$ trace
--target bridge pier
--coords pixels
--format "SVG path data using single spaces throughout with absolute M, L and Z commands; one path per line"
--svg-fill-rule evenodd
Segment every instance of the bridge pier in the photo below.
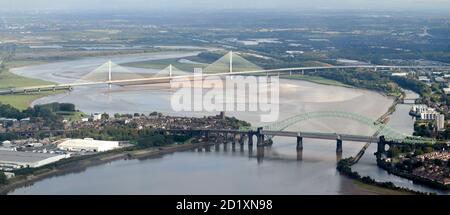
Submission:
M 263 128 L 261 127 L 260 126 L 257 130 L 257 146 L 264 146 L 264 134 L 262 134 L 262 132 Z
M 266 150 L 262 147 L 258 147 L 260 148 L 257 148 L 257 163 L 259 164 L 263 162 L 264 156 L 264 150 Z
M 344 153 L 340 152 L 337 152 L 336 155 L 336 162 L 339 162 L 342 158 L 342 154 Z
M 206 141 L 209 141 L 210 137 L 209 139 L 210 136 L 209 131 L 205 131 L 204 134 Z
M 253 134 L 254 133 L 250 132 L 248 134 L 248 145 L 253 145 Z
M 205 151 L 207 152 L 211 152 L 211 147 L 209 146 L 205 146 Z
M 218 131 L 216 134 L 215 142 L 218 143 L 219 143 L 221 136 L 221 135 Z
M 224 137 L 224 144 L 227 144 L 228 140 L 228 132 L 225 132 L 223 133 Z
M 380 136 L 379 139 L 378 143 L 377 144 L 377 150 L 376 154 L 377 162 L 381 159 L 383 153 L 384 154 L 386 152 L 385 147 L 386 143 L 387 144 L 384 136 Z
M 336 147 L 336 151 L 337 153 L 341 153 L 343 151 L 342 146 L 342 141 L 341 136 L 338 136 L 336 140 L 337 142 Z
M 297 152 L 297 161 L 302 161 L 302 158 L 303 152 L 304 151 L 300 150 L 298 151 Z
M 377 144 L 377 153 L 385 153 L 385 140 L 384 136 L 380 136 L 379 140 Z
M 299 151 L 303 150 L 303 138 L 299 133 L 297 136 L 297 151 Z
M 262 134 L 258 134 L 257 137 L 257 146 L 264 146 L 264 135 Z
M 245 135 L 242 133 L 241 132 L 239 140 L 239 144 L 242 145 L 244 144 Z
M 232 146 L 233 145 L 235 145 L 238 140 L 239 142 L 239 139 L 238 134 L 234 133 L 233 136 Z

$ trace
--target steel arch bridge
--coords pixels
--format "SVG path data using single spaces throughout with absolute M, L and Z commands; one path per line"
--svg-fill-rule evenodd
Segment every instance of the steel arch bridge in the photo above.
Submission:
M 385 136 L 386 140 L 398 141 L 408 143 L 418 143 L 429 142 L 433 143 L 436 141 L 434 139 L 408 135 L 397 130 L 389 126 L 362 115 L 358 114 L 340 111 L 318 111 L 316 112 L 310 112 L 299 114 L 295 116 L 270 124 L 263 126 L 264 130 L 278 131 L 282 131 L 286 129 L 291 126 L 301 122 L 319 118 L 338 118 L 351 120 L 367 126 L 377 131 L 377 136 Z

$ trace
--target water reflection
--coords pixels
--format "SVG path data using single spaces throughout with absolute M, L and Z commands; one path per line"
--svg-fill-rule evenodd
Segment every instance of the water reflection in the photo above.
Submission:
M 302 161 L 303 159 L 303 150 L 297 150 L 297 161 Z

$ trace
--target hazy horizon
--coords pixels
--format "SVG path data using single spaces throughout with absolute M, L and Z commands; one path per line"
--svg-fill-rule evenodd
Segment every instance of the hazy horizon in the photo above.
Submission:
M 252 9 L 269 10 L 267 9 L 292 11 L 325 9 L 332 10 L 386 10 L 390 11 L 401 10 L 414 10 L 426 12 L 429 11 L 450 11 L 450 0 L 379 0 L 375 2 L 372 0 L 316 0 L 312 2 L 308 0 L 260 0 L 256 1 L 244 0 L 229 0 L 225 1 L 209 0 L 152 0 L 150 1 L 142 0 L 67 0 L 63 1 L 47 0 L 0 0 L 0 10 L 13 11 L 39 11 L 43 10 L 52 11 L 107 11 L 130 10 L 186 10 L 190 11 L 227 10 L 233 9 L 238 10 Z

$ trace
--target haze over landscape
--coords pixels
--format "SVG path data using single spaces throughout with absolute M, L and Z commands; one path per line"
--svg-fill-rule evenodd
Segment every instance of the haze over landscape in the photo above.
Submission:
M 0 10 L 80 10 L 97 11 L 120 10 L 175 10 L 194 11 L 217 10 L 222 10 L 226 9 L 230 10 L 255 9 L 298 10 L 323 9 L 328 9 L 332 10 L 336 9 L 343 10 L 341 9 L 386 10 L 390 11 L 401 10 L 413 10 L 450 11 L 450 0 L 380 0 L 376 1 L 370 0 L 318 0 L 314 1 L 306 0 L 281 0 L 277 1 L 267 0 L 233 0 L 221 1 L 199 0 L 154 0 L 150 1 L 142 0 L 131 0 L 127 1 L 113 0 L 66 0 L 62 1 L 48 0 L 0 0 Z

